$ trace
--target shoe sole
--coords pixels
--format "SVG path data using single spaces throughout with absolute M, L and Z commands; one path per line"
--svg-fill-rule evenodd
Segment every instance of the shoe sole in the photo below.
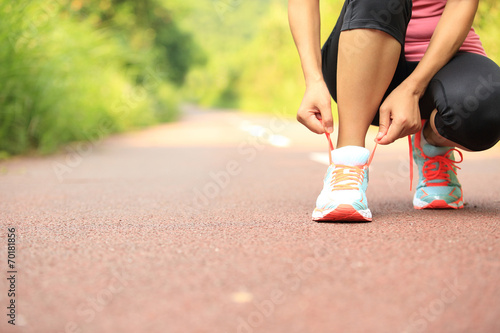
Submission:
M 322 222 L 326 221 L 333 222 L 371 222 L 372 220 L 371 211 L 368 209 L 359 211 L 350 205 L 346 204 L 342 204 L 333 210 L 329 211 L 324 211 L 316 208 L 313 213 L 312 221 Z M 321 216 L 314 216 L 319 215 Z
M 444 200 L 435 200 L 429 203 L 425 202 L 421 200 L 414 200 L 414 208 L 419 210 L 426 209 L 460 209 L 464 208 L 463 201 L 453 202 L 455 203 L 449 203 Z

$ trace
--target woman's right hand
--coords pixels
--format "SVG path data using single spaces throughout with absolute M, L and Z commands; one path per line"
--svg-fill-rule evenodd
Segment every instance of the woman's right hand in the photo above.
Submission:
M 313 132 L 318 134 L 322 134 L 326 132 L 331 133 L 333 132 L 333 121 L 331 107 L 331 97 L 325 82 L 322 80 L 312 84 L 308 84 L 301 104 L 297 113 L 297 120 Z

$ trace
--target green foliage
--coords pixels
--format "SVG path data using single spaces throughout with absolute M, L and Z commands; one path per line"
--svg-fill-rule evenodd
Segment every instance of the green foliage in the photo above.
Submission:
M 304 84 L 298 55 L 289 30 L 286 0 L 85 0 L 34 0 L 0 1 L 0 83 L 0 158 L 32 150 L 47 153 L 55 150 L 62 144 L 76 140 L 91 140 L 106 134 L 175 119 L 180 101 L 196 102 L 203 105 L 266 112 L 278 111 L 294 115 L 304 93 Z M 474 25 L 488 54 L 496 61 L 500 62 L 500 30 L 497 24 L 500 20 L 500 4 L 495 0 L 483 0 L 480 5 Z M 342 0 L 321 1 L 322 41 L 326 40 L 336 21 L 342 5 Z
M 500 3 L 495 0 L 484 0 L 479 3 L 478 12 L 474 22 L 474 26 L 481 39 L 484 48 L 489 57 L 494 60 L 498 64 L 500 64 L 500 27 L 497 22 L 500 22 Z
M 287 1 L 283 0 L 265 1 L 214 0 L 198 2 L 197 7 L 186 21 L 191 23 L 187 26 L 209 55 L 206 67 L 193 70 L 188 74 L 185 94 L 191 100 L 209 106 L 239 108 L 250 111 L 267 112 L 278 110 L 294 115 L 299 105 L 305 88 L 298 56 L 289 29 L 287 14 Z M 500 61 L 500 29 L 497 23 L 500 19 L 500 4 L 495 0 L 481 0 L 479 10 L 474 25 L 489 56 L 498 62 Z M 321 1 L 321 35 L 322 43 L 326 40 L 335 24 L 343 4 L 342 0 Z
M 176 85 L 182 85 L 191 66 L 203 64 L 206 60 L 205 55 L 193 41 L 193 36 L 179 27 L 179 22 L 173 18 L 181 12 L 188 9 L 181 6 L 155 0 L 128 1 L 124 0 L 87 0 L 79 6 L 77 11 L 70 9 L 68 12 L 85 21 L 91 21 L 95 27 L 111 29 L 114 34 L 121 37 L 122 43 L 126 44 L 133 50 L 137 52 L 150 52 L 155 51 L 159 67 L 167 74 L 166 78 Z
M 239 107 L 240 93 L 235 89 L 236 85 L 241 79 L 242 67 L 246 57 L 253 57 L 259 54 L 256 49 L 246 54 L 245 48 L 256 36 L 260 17 L 265 16 L 269 4 L 264 0 L 247 1 L 239 0 L 208 0 L 202 1 L 186 0 L 192 9 L 184 21 L 182 27 L 193 34 L 197 42 L 208 55 L 206 66 L 196 68 L 189 72 L 184 89 L 184 95 L 187 100 L 207 106 L 214 106 L 230 108 Z
M 272 108 L 287 111 L 291 114 L 295 113 L 295 109 L 300 103 L 303 91 L 302 76 L 300 69 L 300 62 L 289 31 L 287 18 L 283 13 L 283 8 L 280 4 L 274 3 L 270 7 L 265 17 L 260 23 L 259 31 L 254 40 L 244 48 L 244 54 L 250 54 L 254 53 L 252 57 L 246 57 L 242 59 L 240 79 L 235 87 L 241 97 L 239 106 L 245 110 L 266 111 L 272 111 Z M 260 51 L 255 54 L 255 50 Z
M 73 141 L 92 140 L 112 132 L 122 131 L 176 118 L 179 101 L 179 88 L 192 65 L 203 63 L 203 54 L 196 51 L 196 46 L 187 33 L 178 27 L 167 7 L 155 1 L 89 0 L 84 2 L 80 0 L 47 2 L 42 0 L 25 0 L 16 2 L 0 1 L 0 78 L 2 85 L 0 92 L 0 151 L 2 155 L 22 153 L 34 149 L 41 153 L 52 152 L 62 144 Z M 179 51 L 186 56 L 179 56 Z

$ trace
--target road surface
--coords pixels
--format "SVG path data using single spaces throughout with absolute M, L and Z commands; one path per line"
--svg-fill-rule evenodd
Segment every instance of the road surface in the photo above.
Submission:
M 417 211 L 412 208 L 409 188 L 407 140 L 400 140 L 391 146 L 378 148 L 372 166 L 368 199 L 374 217 L 372 223 L 313 223 L 310 216 L 326 170 L 326 138 L 310 133 L 299 124 L 277 113 L 269 116 L 244 115 L 236 112 L 206 112 L 190 106 L 181 121 L 97 141 L 69 145 L 64 152 L 48 157 L 20 157 L 0 163 L 1 280 L 0 284 L 1 332 L 58 333 L 215 332 L 219 333 L 384 332 L 500 332 L 500 146 L 483 153 L 466 153 L 459 173 L 467 205 L 461 211 Z M 7 228 L 15 228 L 14 268 L 8 268 Z M 9 317 L 11 300 L 15 300 L 15 326 L 8 324 Z M 14 287 L 15 297 L 7 296 Z

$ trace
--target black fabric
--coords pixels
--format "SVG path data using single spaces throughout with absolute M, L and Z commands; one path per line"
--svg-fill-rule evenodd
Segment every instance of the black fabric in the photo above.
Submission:
M 322 48 L 322 68 L 324 79 L 334 100 L 336 101 L 336 89 L 337 59 L 340 34 L 342 31 L 362 28 L 379 30 L 387 33 L 399 41 L 402 46 L 402 50 L 395 77 L 389 88 L 390 92 L 401 83 L 405 78 L 404 73 L 405 73 L 404 42 L 407 26 L 411 17 L 412 0 L 346 0 L 344 4 L 336 24 L 329 37 Z M 352 45 L 352 52 L 355 52 L 356 45 Z M 378 125 L 378 115 L 376 121 Z
M 487 57 L 472 53 L 460 52 L 433 77 L 420 104 L 422 112 L 428 112 L 437 109 L 435 124 L 438 131 L 442 136 L 471 150 L 478 151 L 490 148 L 500 140 L 500 69 L 498 65 Z
M 442 136 L 471 150 L 479 151 L 490 148 L 500 140 L 500 69 L 498 65 L 488 58 L 481 55 L 464 52 L 459 52 L 453 59 L 439 71 L 431 81 L 420 103 L 420 107 L 422 119 L 428 119 L 434 108 L 438 111 L 435 121 L 436 128 Z M 337 23 L 322 49 L 322 68 L 324 79 L 332 97 L 336 101 L 336 87 L 338 44 L 341 31 L 355 29 L 375 29 L 388 33 L 401 43 L 402 50 L 395 74 L 386 92 L 384 99 L 402 82 L 410 75 L 417 66 L 419 62 L 407 62 L 404 56 L 404 38 L 411 15 L 412 0 L 346 0 Z M 378 111 L 372 122 L 373 126 L 379 124 L 379 114 Z
M 391 35 L 403 45 L 406 33 L 406 28 L 411 17 L 412 0 L 347 0 L 344 5 L 345 11 L 344 19 L 341 28 L 342 31 L 362 28 L 369 29 L 375 29 L 384 31 Z

